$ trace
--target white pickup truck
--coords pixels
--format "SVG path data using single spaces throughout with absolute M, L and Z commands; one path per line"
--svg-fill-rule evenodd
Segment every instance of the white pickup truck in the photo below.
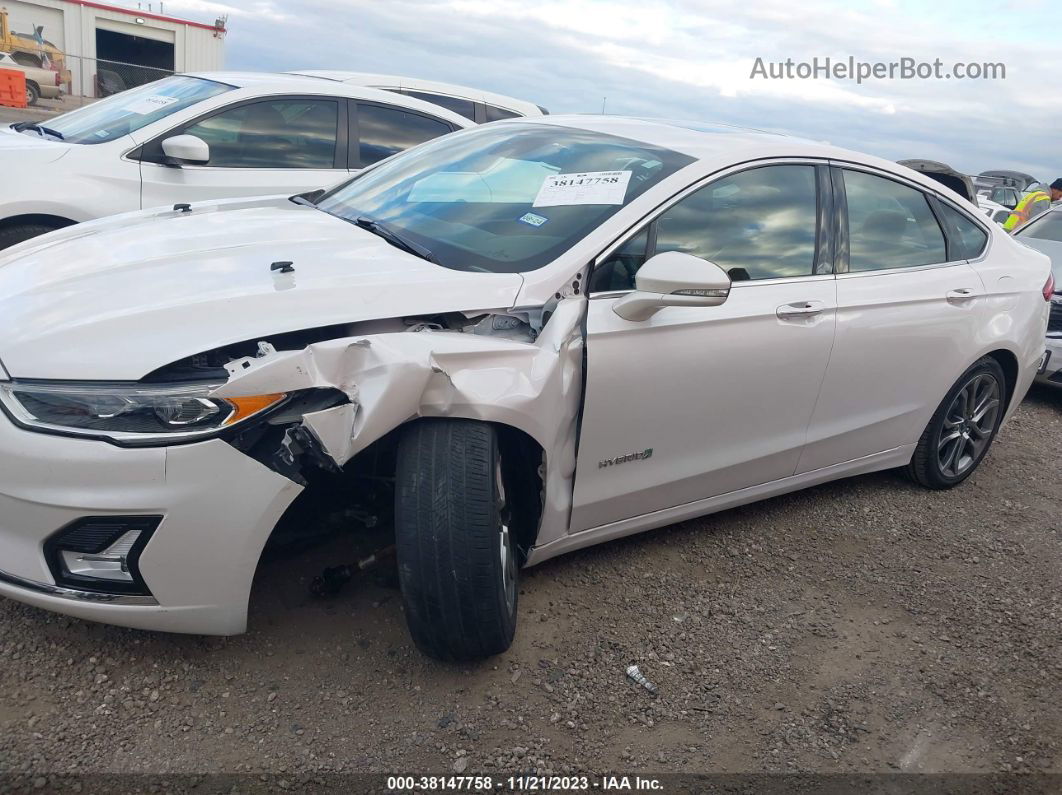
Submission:
M 26 78 L 26 100 L 28 105 L 35 105 L 41 97 L 52 99 L 60 98 L 62 91 L 62 86 L 60 82 L 60 72 L 48 69 L 25 65 L 15 60 L 10 53 L 0 52 L 0 69 L 8 69 L 23 72 Z

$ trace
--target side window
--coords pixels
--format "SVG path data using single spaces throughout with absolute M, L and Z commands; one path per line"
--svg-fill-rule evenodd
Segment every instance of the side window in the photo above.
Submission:
M 849 271 L 854 272 L 879 270 L 926 265 L 947 261 L 944 235 L 931 210 L 926 197 L 922 192 L 889 179 L 846 169 L 843 173 L 848 210 L 849 234 Z
M 337 133 L 338 102 L 330 100 L 304 99 L 286 99 L 251 103 L 223 111 L 188 127 L 183 132 L 199 137 L 210 146 L 210 159 L 207 165 L 216 167 L 330 169 L 334 164 Z
M 808 165 L 781 165 L 751 169 L 716 181 L 695 192 L 661 214 L 656 221 L 656 241 L 653 253 L 680 251 L 714 262 L 727 272 L 734 281 L 811 275 L 814 271 L 816 249 L 817 197 L 815 168 Z
M 513 118 L 519 118 L 521 114 L 485 103 L 486 122 L 496 121 Z
M 358 104 L 359 159 L 362 166 L 366 166 L 404 150 L 452 131 L 451 126 L 441 121 L 392 107 L 363 104 Z
M 471 120 L 475 120 L 475 107 L 473 101 L 456 97 L 420 91 L 405 90 L 403 94 L 443 107 Z
M 987 242 L 987 234 L 976 224 L 957 210 L 941 201 L 940 206 L 946 224 L 957 233 L 957 239 L 952 241 L 954 250 L 952 259 L 969 259 L 977 257 L 983 250 Z
M 648 226 L 617 248 L 607 259 L 595 267 L 590 282 L 589 292 L 604 292 L 633 289 L 635 274 L 647 258 L 648 240 Z

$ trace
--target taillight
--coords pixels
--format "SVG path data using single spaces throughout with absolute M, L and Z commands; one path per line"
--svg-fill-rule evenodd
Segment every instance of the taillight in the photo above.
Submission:
M 56 87 L 61 86 L 61 76 L 59 72 L 55 72 L 55 83 Z
M 1048 278 L 1044 285 L 1042 293 L 1045 301 L 1050 301 L 1054 292 L 1055 286 L 1055 282 L 1053 272 Z

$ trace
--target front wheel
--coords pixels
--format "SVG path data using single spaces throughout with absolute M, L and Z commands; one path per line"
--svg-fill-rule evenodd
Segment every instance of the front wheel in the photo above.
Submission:
M 999 363 L 992 357 L 983 357 L 966 371 L 947 394 L 922 434 L 908 468 L 908 475 L 918 483 L 930 489 L 947 489 L 959 484 L 972 474 L 989 450 L 1002 419 L 1006 390 L 1005 377 Z
M 26 81 L 26 101 L 28 106 L 32 106 L 36 105 L 40 97 L 40 93 L 38 88 L 34 83 Z
M 399 444 L 396 477 L 395 532 L 399 576 L 408 626 L 416 645 L 427 655 L 444 660 L 469 660 L 485 658 L 510 648 L 516 627 L 518 565 L 512 537 L 496 431 L 490 424 L 471 420 L 425 419 L 406 427 Z

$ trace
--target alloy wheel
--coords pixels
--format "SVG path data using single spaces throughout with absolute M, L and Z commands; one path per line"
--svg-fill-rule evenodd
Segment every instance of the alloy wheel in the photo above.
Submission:
M 981 372 L 971 377 L 956 394 L 944 416 L 937 447 L 938 462 L 942 475 L 952 478 L 959 477 L 976 464 L 989 444 L 996 428 L 1001 402 L 1000 383 L 993 374 Z

